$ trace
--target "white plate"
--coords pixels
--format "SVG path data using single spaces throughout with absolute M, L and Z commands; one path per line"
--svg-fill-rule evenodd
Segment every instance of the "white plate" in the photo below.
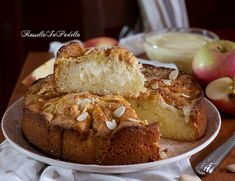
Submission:
M 86 172 L 107 173 L 123 173 L 141 171 L 153 169 L 171 164 L 179 160 L 189 157 L 194 154 L 198 152 L 204 148 L 214 140 L 218 133 L 220 129 L 221 123 L 221 119 L 219 113 L 213 104 L 206 100 L 206 104 L 208 119 L 208 124 L 205 136 L 199 140 L 195 142 L 191 143 L 166 140 L 162 139 L 161 144 L 162 148 L 163 147 L 169 148 L 169 158 L 163 160 L 146 163 L 139 164 L 107 166 L 98 165 L 90 164 L 80 164 L 63 161 L 54 159 L 31 146 L 22 135 L 21 124 L 23 109 L 23 99 L 21 98 L 9 107 L 5 113 L 2 120 L 2 127 L 3 133 L 6 138 L 11 145 L 24 154 L 37 160 L 48 164 L 62 167 L 77 170 Z

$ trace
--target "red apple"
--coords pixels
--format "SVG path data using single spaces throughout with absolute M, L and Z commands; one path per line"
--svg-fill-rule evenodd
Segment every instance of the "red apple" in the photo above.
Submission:
M 108 37 L 100 37 L 96 38 L 90 39 L 84 42 L 84 47 L 101 47 L 112 46 L 116 46 L 118 43 L 119 42 L 115 39 Z
M 213 41 L 208 43 L 198 50 L 198 51 L 194 57 L 194 59 L 192 65 L 193 72 L 200 83 L 203 83 L 203 85 L 207 85 L 210 81 L 212 81 L 221 77 L 229 77 L 233 78 L 235 74 L 235 42 L 224 40 L 219 40 L 217 41 Z
M 224 77 L 215 80 L 209 83 L 205 90 L 206 92 L 207 97 L 211 100 L 220 111 L 231 114 L 235 115 L 235 77 L 232 79 L 228 77 Z

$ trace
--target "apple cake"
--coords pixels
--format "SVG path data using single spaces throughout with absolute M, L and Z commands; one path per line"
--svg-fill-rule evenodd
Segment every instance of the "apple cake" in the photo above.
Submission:
M 121 48 L 115 47 L 104 49 L 85 49 L 78 44 L 74 43 L 70 43 L 59 50 L 57 55 L 53 74 L 34 83 L 28 90 L 24 100 L 23 129 L 23 133 L 30 143 L 44 151 L 60 159 L 79 163 L 100 164 L 127 164 L 148 162 L 161 159 L 160 155 L 159 140 L 160 135 L 165 138 L 183 141 L 194 141 L 200 138 L 204 135 L 207 124 L 207 119 L 203 91 L 190 75 L 184 73 L 177 70 L 149 65 L 140 66 L 135 58 L 132 54 Z
M 23 132 L 28 141 L 43 151 L 63 160 L 86 164 L 99 164 L 106 165 L 142 163 L 159 160 L 159 128 L 157 123 L 139 119 L 134 111 L 126 100 L 121 96 L 105 95 L 107 96 L 98 96 L 87 93 L 80 93 L 62 94 L 58 95 L 55 88 L 54 77 L 52 75 L 37 82 L 30 87 L 25 97 L 24 101 L 25 107 L 24 106 L 23 125 L 22 123 Z

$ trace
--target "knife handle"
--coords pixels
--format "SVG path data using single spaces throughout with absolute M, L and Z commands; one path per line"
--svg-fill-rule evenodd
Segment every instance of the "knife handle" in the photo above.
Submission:
M 233 148 L 235 145 L 235 134 L 233 134 L 228 140 L 211 153 L 195 167 L 195 171 L 200 175 L 204 175 L 211 174 L 216 168 L 224 159 L 229 153 Z

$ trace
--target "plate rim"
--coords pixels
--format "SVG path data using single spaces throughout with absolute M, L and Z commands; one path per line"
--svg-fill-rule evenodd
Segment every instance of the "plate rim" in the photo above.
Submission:
M 174 163 L 175 162 L 189 157 L 197 153 L 206 147 L 215 139 L 219 132 L 221 127 L 221 117 L 219 112 L 215 106 L 206 98 L 204 98 L 207 106 L 208 105 L 212 107 L 211 108 L 217 113 L 218 118 L 217 127 L 213 134 L 209 136 L 209 138 L 204 141 L 194 148 L 186 152 L 176 156 L 162 160 L 161 160 L 150 162 L 134 164 L 124 165 L 106 165 L 88 164 L 84 164 L 69 162 L 49 157 L 49 155 L 40 155 L 34 152 L 28 150 L 24 148 L 20 145 L 14 142 L 14 140 L 11 140 L 5 130 L 4 124 L 5 125 L 6 123 L 5 118 L 9 113 L 13 107 L 21 101 L 23 101 L 23 97 L 21 97 L 9 106 L 9 107 L 5 112 L 2 118 L 1 127 L 4 136 L 9 143 L 16 149 L 23 154 L 36 160 L 50 165 L 54 165 L 59 166 L 65 168 L 69 168 L 85 172 L 106 173 L 128 173 L 147 170 L 150 170 L 158 167 L 165 166 L 170 163 Z M 66 167 L 60 165 L 63 165 L 66 164 Z M 40 149 L 39 152 L 41 152 Z M 97 170 L 92 170 L 95 169 Z

